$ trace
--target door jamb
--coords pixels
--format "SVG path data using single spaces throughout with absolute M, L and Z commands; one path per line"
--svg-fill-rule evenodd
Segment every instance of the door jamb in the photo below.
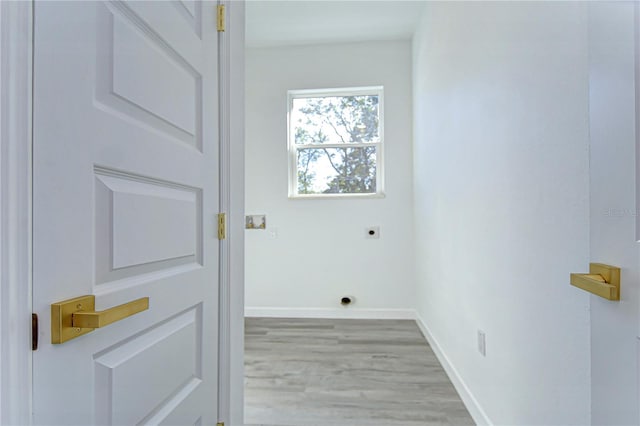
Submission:
M 634 4 L 634 40 L 635 72 L 635 115 L 636 159 L 636 210 L 640 210 L 640 4 L 636 1 Z M 640 243 L 640 214 L 636 214 L 636 240 Z
M 229 105 L 230 117 L 230 172 L 230 260 L 230 303 L 230 346 L 229 351 L 231 355 L 230 372 L 230 425 L 244 425 L 244 269 L 244 247 L 245 231 L 244 208 L 245 190 L 244 185 L 245 167 L 245 71 L 245 1 L 228 0 L 229 17 L 230 55 Z
M 231 361 L 230 346 L 230 259 L 229 252 L 231 235 L 229 238 L 221 239 L 219 250 L 219 288 L 218 293 L 219 299 L 218 368 L 218 407 L 217 412 L 218 420 L 226 424 L 230 423 L 229 417 L 230 397 L 229 393 L 230 385 L 229 365 Z M 229 51 L 229 43 L 230 37 L 224 32 L 218 31 L 218 60 L 217 65 L 218 79 L 219 137 L 219 211 L 231 218 L 230 205 L 230 161 L 229 150 L 230 146 L 229 105 L 229 80 L 230 76 Z M 227 7 L 226 1 L 218 1 L 218 6 Z
M 32 255 L 32 179 L 32 69 L 33 1 L 19 2 L 0 2 L 0 237 L 0 424 L 32 424 L 32 381 L 31 377 L 32 361 L 31 339 L 32 287 L 31 275 Z
M 640 242 L 640 150 L 640 4 L 636 1 L 634 4 L 634 43 L 635 89 L 635 125 L 636 169 L 636 241 Z M 637 349 L 638 369 L 636 381 L 637 383 L 637 389 L 640 389 L 640 332 L 638 333 L 636 344 Z M 640 393 L 639 391 L 638 409 L 638 413 L 640 417 Z M 639 329 L 640 331 L 640 316 L 639 319 Z
M 244 246 L 244 48 L 245 4 L 244 0 L 221 0 L 220 4 L 225 5 L 226 17 L 226 30 L 219 36 L 220 114 L 220 135 L 221 147 L 220 156 L 221 190 L 220 199 L 221 211 L 227 213 L 228 220 L 227 229 L 227 239 L 222 241 L 221 248 L 220 277 L 220 319 L 219 388 L 219 419 L 230 425 L 244 425 Z

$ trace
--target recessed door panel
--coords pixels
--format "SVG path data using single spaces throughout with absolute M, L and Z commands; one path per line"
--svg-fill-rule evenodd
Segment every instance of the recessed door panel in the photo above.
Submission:
M 173 198 L 169 192 L 166 197 L 126 193 L 113 193 L 113 268 L 115 269 L 158 261 L 196 255 L 196 237 L 197 201 L 195 197 L 188 199 Z
M 200 3 L 196 1 L 186 0 L 178 0 L 173 2 L 183 17 L 188 23 L 192 28 L 196 36 L 200 38 L 201 36 L 201 30 L 200 26 L 201 18 L 201 13 L 202 9 Z
M 149 126 L 201 150 L 202 146 L 202 76 L 199 70 L 202 66 L 191 62 L 178 52 L 175 47 L 153 28 L 131 8 L 124 4 L 100 6 L 98 10 L 98 18 L 101 22 L 97 35 L 97 86 L 96 94 L 97 100 L 117 113 L 142 125 Z M 175 9 L 173 18 L 181 22 L 181 14 Z M 172 29 L 170 33 L 174 40 L 176 30 Z M 194 57 L 189 48 L 187 57 Z M 170 104 L 163 101 L 171 98 Z M 167 7 L 160 5 L 163 10 Z
M 199 76 L 180 58 L 175 58 L 171 51 L 149 40 L 143 33 L 121 19 L 115 19 L 113 30 L 113 86 L 114 94 L 123 98 L 140 108 L 165 120 L 193 136 L 195 132 L 196 110 L 196 93 Z M 173 99 L 171 103 L 161 102 L 167 98 Z
M 180 0 L 180 2 L 192 17 L 196 17 L 196 2 L 191 0 Z
M 176 407 L 192 393 L 197 391 L 202 380 L 200 319 L 199 308 L 194 308 L 173 318 L 158 326 L 137 335 L 102 352 L 94 357 L 95 362 L 96 419 L 98 424 L 136 424 L 143 423 L 152 418 L 160 420 L 167 407 Z M 131 399 L 132 394 L 137 396 Z
M 96 175 L 96 193 L 97 215 L 96 226 L 106 228 L 97 230 L 97 242 L 110 248 L 99 251 L 106 257 L 99 260 L 112 271 L 128 267 L 186 257 L 198 257 L 200 253 L 199 235 L 201 231 L 201 227 L 199 210 L 201 205 L 200 190 L 132 176 L 110 176 L 104 175 Z
M 95 259 L 96 285 L 115 284 L 119 285 L 136 282 L 147 282 L 160 277 L 174 274 L 202 266 L 202 190 L 173 183 L 105 169 L 97 169 L 95 177 L 95 236 L 96 246 Z

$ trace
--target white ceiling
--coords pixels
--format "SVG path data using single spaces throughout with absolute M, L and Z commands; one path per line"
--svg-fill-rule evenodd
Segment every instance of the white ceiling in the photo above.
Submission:
M 343 42 L 354 42 L 374 40 L 393 40 L 410 39 L 416 27 L 423 5 L 422 1 L 385 0 L 247 0 L 246 5 L 246 42 L 248 47 L 267 47 L 289 45 L 321 44 Z

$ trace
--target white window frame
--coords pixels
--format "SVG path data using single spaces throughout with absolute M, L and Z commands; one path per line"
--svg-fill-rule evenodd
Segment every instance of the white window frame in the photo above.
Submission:
M 288 152 L 288 195 L 290 199 L 347 198 L 381 198 L 385 196 L 384 191 L 384 93 L 383 86 L 368 86 L 364 87 L 356 87 L 321 89 L 288 90 L 287 130 Z M 376 147 L 376 193 L 308 194 L 297 194 L 297 149 L 314 148 L 319 148 L 319 144 L 295 144 L 295 137 L 294 124 L 291 119 L 294 99 L 339 96 L 360 96 L 363 95 L 378 95 L 379 131 L 379 142 L 363 143 L 322 143 L 321 148 L 342 148 L 349 147 L 354 148 L 372 146 Z

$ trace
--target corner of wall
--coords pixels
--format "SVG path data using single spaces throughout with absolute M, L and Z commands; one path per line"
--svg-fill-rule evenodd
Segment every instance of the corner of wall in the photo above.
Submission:
M 444 369 L 473 419 L 478 426 L 490 426 L 494 424 L 489 418 L 478 401 L 473 394 L 471 390 L 467 385 L 462 377 L 453 364 L 443 351 L 439 344 L 420 315 L 416 312 L 416 322 L 422 333 L 425 338 L 434 352 L 438 360 L 442 365 Z

